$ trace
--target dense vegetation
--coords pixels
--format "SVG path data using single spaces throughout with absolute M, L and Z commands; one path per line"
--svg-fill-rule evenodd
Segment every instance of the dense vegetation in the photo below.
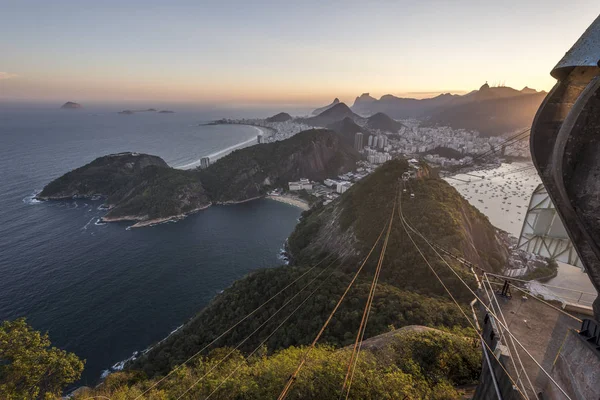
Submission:
M 398 331 L 385 340 L 384 345 L 375 349 L 364 349 L 361 353 L 351 388 L 350 399 L 459 399 L 460 395 L 455 386 L 475 383 L 478 379 L 481 353 L 476 342 L 471 338 L 434 330 L 425 332 Z M 293 346 L 269 355 L 266 348 L 259 349 L 252 357 L 246 359 L 243 353 L 236 351 L 227 357 L 231 350 L 227 348 L 216 349 L 206 356 L 201 356 L 177 371 L 144 396 L 149 399 L 165 399 L 176 398 L 197 382 L 187 394 L 188 398 L 205 398 L 215 391 L 211 398 L 218 399 L 272 399 L 277 397 L 305 353 L 305 348 Z M 295 382 L 288 398 L 301 399 L 339 399 L 350 353 L 348 348 L 336 350 L 330 346 L 318 346 L 310 354 L 308 361 Z M 158 381 L 147 380 L 137 370 L 111 375 L 99 389 L 80 393 L 75 399 L 80 400 L 93 395 L 103 395 L 115 400 L 135 398 Z M 220 360 L 224 360 L 219 366 L 210 371 Z
M 273 143 L 257 145 L 235 151 L 204 170 L 180 170 L 171 168 L 159 157 L 144 154 L 126 153 L 101 157 L 82 167 L 72 171 L 53 181 L 37 196 L 41 199 L 68 199 L 74 197 L 90 197 L 98 194 L 106 197 L 106 204 L 110 209 L 106 216 L 107 220 L 123 218 L 142 221 L 179 216 L 208 206 L 213 202 L 232 202 L 248 200 L 263 195 L 272 187 L 286 187 L 288 181 L 304 178 L 322 180 L 353 169 L 359 156 L 351 146 L 346 145 L 336 133 L 328 130 L 309 130 L 300 133 L 289 139 Z
M 325 260 L 314 269 L 219 341 L 214 346 L 235 346 L 257 328 L 258 332 L 241 344 L 239 350 L 249 352 L 259 343 L 315 288 L 315 293 L 265 344 L 272 351 L 310 343 L 350 281 L 359 263 L 374 242 L 391 213 L 398 190 L 398 179 L 407 168 L 405 161 L 392 161 L 379 168 L 376 172 L 355 185 L 337 201 L 327 206 L 320 205 L 304 213 L 300 223 L 289 239 L 289 247 L 295 266 L 258 271 L 237 282 L 214 299 L 212 303 L 176 333 L 136 361 L 131 367 L 143 371 L 150 376 L 163 374 L 209 343 L 221 333 L 304 273 L 319 260 Z M 407 238 L 396 215 L 383 268 L 365 337 L 371 337 L 395 328 L 415 324 L 452 328 L 463 328 L 469 326 L 458 308 L 448 299 L 447 295 Z M 461 249 L 468 244 L 472 252 L 471 257 L 488 269 L 494 269 L 502 259 L 502 250 L 495 238 L 495 232 L 485 217 L 471 207 L 446 183 L 438 179 L 424 179 L 411 183 L 419 200 L 411 203 L 407 200 L 403 206 L 405 215 L 417 229 L 451 250 Z M 369 290 L 369 284 L 374 272 L 376 257 L 372 257 L 322 337 L 321 342 L 338 347 L 352 343 Z M 424 250 L 430 260 L 465 309 L 472 296 L 430 250 Z M 472 274 L 454 265 L 465 280 L 474 286 Z M 294 294 L 307 283 L 308 288 L 295 299 Z M 481 251 L 472 250 L 472 242 L 481 243 Z M 277 309 L 293 298 L 281 312 Z
M 286 140 L 252 146 L 232 153 L 213 164 L 208 168 L 199 172 L 200 179 L 215 202 L 241 201 L 263 195 L 272 187 L 286 187 L 288 182 L 302 178 L 314 180 L 322 180 L 353 169 L 359 156 L 352 147 L 346 144 L 335 132 L 322 129 L 312 129 L 300 133 Z
M 244 351 L 250 351 L 259 343 L 320 284 L 316 293 L 265 343 L 270 350 L 278 350 L 290 346 L 305 345 L 311 342 L 349 283 L 351 276 L 341 271 L 345 265 L 336 263 L 325 270 L 317 268 L 270 302 L 250 319 L 241 324 L 214 346 L 235 346 L 256 329 L 261 328 L 239 348 Z M 178 332 L 134 363 L 133 368 L 141 368 L 147 375 L 163 374 L 209 343 L 220 334 L 308 270 L 306 268 L 286 267 L 258 271 L 239 281 L 215 298 L 211 304 L 189 322 Z M 368 337 L 387 331 L 392 326 L 397 328 L 408 325 L 419 324 L 432 326 L 463 327 L 467 325 L 459 310 L 445 299 L 437 296 L 425 296 L 401 290 L 389 284 L 380 284 L 373 303 L 372 315 L 366 333 Z M 349 293 L 348 298 L 339 309 L 321 341 L 337 346 L 344 346 L 353 342 L 368 292 L 372 272 L 364 276 Z M 298 296 L 287 304 L 281 312 L 276 311 L 316 277 L 315 281 Z M 270 321 L 260 326 L 271 317 Z
M 213 398 L 263 399 L 275 397 L 303 353 L 302 347 L 310 343 L 340 298 L 361 262 L 391 216 L 394 205 L 400 205 L 409 223 L 432 240 L 488 270 L 497 270 L 504 261 L 505 253 L 490 222 L 443 180 L 426 177 L 411 181 L 402 193 L 401 176 L 409 168 L 405 160 L 392 160 L 350 188 L 339 200 L 325 206 L 319 205 L 303 213 L 300 223 L 287 242 L 293 265 L 257 271 L 234 283 L 177 332 L 128 365 L 127 372 L 111 376 L 99 390 L 84 395 L 105 395 L 114 400 L 140 394 L 158 379 L 211 343 L 196 361 L 178 371 L 147 398 L 175 398 L 202 376 L 232 347 L 235 353 L 190 393 L 193 398 L 206 396 L 239 364 L 239 369 Z M 479 368 L 479 347 L 468 336 L 469 324 L 426 265 L 403 229 L 397 208 L 394 217 L 383 268 L 373 303 L 365 337 L 372 338 L 395 329 L 417 324 L 460 333 L 458 337 L 436 331 L 395 335 L 385 348 L 371 348 L 364 351 L 351 398 L 408 398 L 455 399 L 458 395 L 453 387 L 476 381 Z M 222 201 L 250 197 L 299 174 L 314 179 L 310 174 L 333 173 L 354 160 L 355 153 L 332 131 L 312 130 L 295 139 L 252 147 L 244 151 L 237 151 L 203 171 L 194 171 L 214 201 Z M 338 398 L 348 350 L 343 347 L 353 343 L 368 295 L 381 242 L 321 338 L 320 344 L 295 385 L 295 398 Z M 443 279 L 465 311 L 472 296 L 420 238 L 415 238 L 434 268 Z M 473 276 L 449 258 L 452 267 L 473 287 Z M 253 314 L 215 342 L 210 343 L 251 312 Z M 261 349 L 247 361 L 243 358 L 257 348 Z M 396 201 L 403 192 L 403 202 Z
M 98 194 L 106 197 L 105 205 L 111 208 L 106 215 L 106 219 L 126 217 L 142 220 L 181 215 L 209 205 L 210 201 L 196 174 L 192 171 L 187 171 L 172 169 L 159 157 L 143 154 L 124 153 L 101 157 L 86 165 L 64 175 L 48 184 L 37 197 L 41 199 L 66 199 L 74 197 L 90 197 Z
M 339 202 L 305 212 L 301 221 L 288 240 L 288 245 L 296 261 L 300 263 L 313 262 L 322 253 L 339 254 L 349 247 L 355 250 L 355 259 L 359 260 L 366 254 L 390 216 L 391 209 L 399 189 L 398 180 L 409 165 L 403 160 L 393 160 L 383 165 L 373 174 L 365 178 L 348 190 Z M 402 208 L 405 216 L 413 226 L 433 241 L 458 254 L 463 254 L 472 262 L 489 271 L 498 271 L 505 261 L 506 250 L 496 237 L 496 232 L 484 215 L 466 202 L 454 188 L 441 179 L 426 178 L 410 181 L 402 203 Z M 433 292 L 441 294 L 435 278 L 423 264 L 420 256 L 408 239 L 400 222 L 396 218 L 390 237 L 390 246 L 386 255 L 386 267 L 382 273 L 382 279 L 399 287 L 427 294 Z M 451 274 L 444 278 L 452 280 L 452 273 L 441 266 L 442 274 Z M 430 258 L 437 263 L 435 254 L 429 253 Z M 416 194 L 414 199 L 409 199 L 409 192 Z M 427 247 L 423 242 L 419 242 L 423 247 Z
M 59 398 L 64 387 L 78 379 L 83 370 L 84 362 L 78 359 L 76 355 L 64 351 L 51 346 L 48 334 L 42 334 L 32 329 L 22 318 L 12 321 L 5 321 L 0 326 L 0 398 L 9 400 L 50 399 Z

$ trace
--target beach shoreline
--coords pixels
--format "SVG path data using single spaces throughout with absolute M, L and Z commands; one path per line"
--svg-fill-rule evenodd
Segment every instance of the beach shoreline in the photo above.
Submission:
M 269 195 L 265 198 L 288 204 L 299 208 L 305 211 L 310 209 L 309 203 L 297 197 L 288 195 Z

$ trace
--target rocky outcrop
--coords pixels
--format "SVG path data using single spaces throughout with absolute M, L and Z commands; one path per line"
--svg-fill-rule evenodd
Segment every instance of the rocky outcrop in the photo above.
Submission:
M 356 97 L 352 108 L 355 112 L 363 114 L 367 113 L 368 114 L 371 107 L 372 103 L 378 101 L 368 93 L 364 93 L 360 96 Z
M 333 101 L 333 102 L 326 106 L 315 109 L 311 114 L 316 116 L 317 115 L 340 103 L 340 100 L 337 98 L 336 97 Z
M 65 103 L 59 108 L 64 109 L 79 109 L 84 108 L 79 103 L 71 102 L 70 101 Z

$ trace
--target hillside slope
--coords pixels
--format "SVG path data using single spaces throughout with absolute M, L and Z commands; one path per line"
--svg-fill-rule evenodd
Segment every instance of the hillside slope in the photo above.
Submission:
M 182 170 L 170 168 L 160 157 L 135 153 L 124 153 L 100 157 L 88 164 L 72 171 L 49 183 L 37 197 L 41 200 L 56 200 L 76 198 L 88 198 L 99 194 L 105 198 L 105 206 L 110 209 L 102 219 L 107 222 L 123 220 L 138 221 L 135 226 L 143 226 L 171 219 L 181 218 L 190 213 L 210 206 L 213 202 L 224 203 L 244 201 L 264 195 L 270 187 L 285 187 L 289 181 L 307 178 L 314 180 L 322 180 L 354 169 L 359 156 L 351 146 L 347 145 L 339 135 L 330 130 L 308 130 L 297 134 L 291 138 L 273 143 L 256 145 L 235 151 L 203 170 Z
M 333 130 L 341 136 L 342 136 L 348 145 L 354 146 L 354 142 L 356 133 L 360 132 L 366 135 L 369 131 L 354 122 L 349 116 L 343 119 L 327 125 L 327 129 Z
M 280 113 L 274 115 L 266 119 L 267 122 L 285 122 L 291 120 L 292 118 L 290 114 L 284 112 L 280 112 Z
M 231 202 L 248 200 L 265 194 L 268 189 L 274 187 L 287 187 L 287 182 L 304 178 L 322 180 L 352 170 L 359 158 L 358 153 L 332 130 L 314 129 L 301 132 L 286 140 L 252 146 L 232 153 L 213 164 L 208 168 L 199 172 L 200 179 L 215 202 Z
M 302 119 L 300 121 L 310 126 L 321 127 L 325 127 L 331 124 L 344 119 L 345 118 L 349 118 L 355 121 L 359 120 L 362 118 L 353 112 L 345 103 L 339 103 L 326 110 L 314 117 Z
M 312 111 L 311 115 L 315 116 L 323 112 L 341 102 L 340 101 L 338 98 L 335 98 L 331 103 L 327 105 L 316 109 Z
M 481 364 L 481 352 L 473 337 L 431 329 L 420 326 L 411 326 L 406 329 L 395 330 L 374 339 L 377 345 L 373 346 L 371 340 L 361 351 L 354 376 L 350 399 L 365 399 L 448 400 L 465 398 L 455 387 L 477 383 Z M 251 400 L 274 399 L 279 395 L 287 380 L 306 352 L 305 347 L 289 347 L 270 355 L 260 351 L 246 360 L 244 353 L 226 348 L 218 348 L 207 355 L 198 357 L 162 382 L 157 378 L 149 380 L 136 371 L 121 372 L 109 376 L 105 383 L 96 388 L 78 392 L 74 399 L 82 400 L 97 396 L 116 399 L 134 399 L 153 384 L 158 385 L 144 396 L 149 399 L 176 399 L 189 388 L 188 398 L 204 399 L 216 391 L 212 397 L 219 399 L 246 399 Z M 289 398 L 330 400 L 339 399 L 351 351 L 349 348 L 335 349 L 329 346 L 317 346 L 310 354 L 309 360 L 295 381 Z M 213 368 L 223 359 L 219 368 Z M 209 379 L 203 379 L 209 373 Z
M 350 248 L 355 250 L 354 257 L 359 260 L 366 254 L 389 216 L 397 191 L 399 178 L 409 165 L 403 160 L 392 160 L 350 188 L 339 201 L 307 213 L 288 240 L 288 245 L 294 259 L 302 263 L 314 261 L 316 253 L 341 254 Z M 414 227 L 435 242 L 448 249 L 464 255 L 470 261 L 489 271 L 498 271 L 503 265 L 506 258 L 506 250 L 496 235 L 496 231 L 485 216 L 463 199 L 457 191 L 440 178 L 412 180 L 410 184 L 415 196 L 415 200 L 405 199 L 402 210 Z M 414 266 L 422 264 L 412 245 L 407 239 L 400 223 L 396 224 L 389 239 L 393 246 L 389 248 L 387 258 L 389 265 L 382 273 L 382 279 L 395 285 L 429 293 L 440 288 L 431 279 L 430 270 Z M 453 279 L 449 271 L 448 279 Z
M 216 343 L 217 347 L 236 345 L 263 322 L 262 332 L 268 332 L 278 325 L 280 317 L 269 320 L 289 300 L 283 315 L 298 306 L 311 290 L 316 290 L 314 296 L 286 321 L 285 326 L 267 340 L 266 346 L 270 351 L 310 343 L 350 281 L 360 262 L 373 243 L 390 215 L 395 198 L 398 178 L 407 168 L 406 161 L 393 161 L 387 163 L 355 185 L 335 202 L 303 213 L 301 221 L 289 239 L 289 248 L 293 257 L 291 266 L 256 271 L 228 288 L 178 331 L 136 361 L 131 367 L 142 370 L 151 376 L 165 372 L 208 344 L 235 321 L 239 320 L 283 289 L 282 294 L 270 300 L 267 306 L 254 313 L 253 319 L 237 327 Z M 386 332 L 390 326 L 398 328 L 412 324 L 463 329 L 468 323 L 433 276 L 405 235 L 396 216 L 372 310 L 372 316 L 366 331 L 366 338 Z M 415 190 L 427 211 L 421 210 L 417 202 L 406 206 L 405 212 L 416 227 L 449 249 L 468 248 L 472 239 L 480 249 L 466 255 L 489 270 L 499 267 L 504 249 L 496 240 L 494 231 L 485 218 L 474 210 L 446 183 L 437 179 L 425 179 Z M 338 346 L 351 344 L 361 317 L 361 310 L 368 295 L 376 260 L 372 257 L 337 313 L 334 321 L 324 333 L 320 342 Z M 472 296 L 431 252 L 424 251 L 460 302 L 467 305 Z M 239 348 L 249 352 L 267 333 L 260 333 L 249 338 Z M 458 270 L 465 279 L 474 286 L 473 276 L 466 271 Z M 297 297 L 292 296 L 306 285 L 307 289 Z M 288 287 L 297 278 L 297 283 Z
M 472 101 L 445 108 L 432 113 L 429 122 L 434 124 L 450 126 L 456 129 L 478 130 L 483 136 L 494 136 L 524 128 L 530 127 L 536 112 L 545 96 L 545 92 L 530 94 L 517 92 L 521 94 L 517 96 L 486 98 L 480 101 Z
M 394 120 L 387 115 L 383 113 L 379 112 L 367 118 L 367 126 L 372 129 L 379 130 L 387 132 L 395 133 L 399 131 L 404 125 L 401 123 Z
M 108 213 L 102 218 L 106 221 L 127 220 L 139 221 L 139 226 L 149 223 L 157 222 L 164 218 L 170 218 L 186 214 L 210 205 L 210 200 L 196 173 L 192 171 L 175 170 L 171 168 L 159 157 L 145 154 L 131 153 L 121 153 L 100 157 L 86 165 L 69 172 L 48 184 L 36 198 L 43 200 L 55 200 L 77 198 L 88 198 L 98 194 L 106 197 L 105 206 L 109 208 Z

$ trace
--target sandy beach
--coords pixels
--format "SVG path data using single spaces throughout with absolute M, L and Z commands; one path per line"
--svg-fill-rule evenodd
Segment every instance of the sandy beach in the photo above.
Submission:
M 281 202 L 295 206 L 303 210 L 307 210 L 310 208 L 309 204 L 305 201 L 299 198 L 293 196 L 285 195 L 280 195 L 276 196 L 272 195 L 270 195 L 265 198 Z

